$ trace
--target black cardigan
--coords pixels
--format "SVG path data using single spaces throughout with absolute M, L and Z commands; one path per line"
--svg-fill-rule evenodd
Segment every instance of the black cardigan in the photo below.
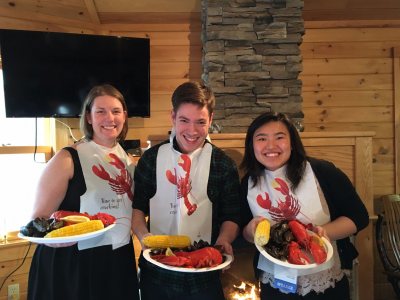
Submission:
M 319 183 L 326 200 L 332 221 L 341 216 L 345 216 L 353 221 L 357 228 L 357 232 L 368 226 L 369 218 L 366 208 L 348 177 L 332 163 L 328 161 L 312 158 L 307 158 Z M 336 241 L 341 262 L 342 269 L 352 269 L 352 262 L 359 254 L 348 237 Z M 242 180 L 242 225 L 245 226 L 253 217 L 247 201 L 248 181 L 248 174 Z M 258 263 L 258 251 L 255 258 L 255 263 Z

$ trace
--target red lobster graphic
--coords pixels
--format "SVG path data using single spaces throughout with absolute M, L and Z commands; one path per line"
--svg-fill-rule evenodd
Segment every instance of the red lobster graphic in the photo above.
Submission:
M 278 191 L 282 193 L 285 197 L 284 201 L 278 199 L 278 207 L 271 206 L 271 201 L 269 197 L 268 193 L 265 192 L 265 199 L 263 199 L 262 194 L 259 194 L 256 199 L 259 206 L 265 209 L 269 210 L 272 219 L 276 221 L 285 220 L 289 220 L 293 219 L 297 216 L 300 211 L 300 207 L 298 199 L 294 198 L 290 193 L 289 188 L 285 181 L 279 178 L 275 178 L 275 182 L 280 186 L 273 187 Z
M 96 165 L 92 166 L 92 171 L 99 177 L 104 180 L 108 180 L 111 189 L 119 195 L 125 194 L 126 193 L 131 201 L 133 200 L 132 183 L 132 178 L 129 172 L 126 170 L 125 165 L 115 154 L 111 153 L 108 155 L 111 159 L 110 164 L 115 166 L 116 168 L 120 170 L 120 175 L 117 175 L 114 180 L 110 175 L 104 168 L 100 163 L 98 168 Z
M 185 177 L 177 177 L 176 173 L 176 169 L 174 168 L 174 175 L 171 170 L 166 170 L 166 176 L 169 181 L 173 184 L 177 186 L 177 195 L 178 199 L 183 197 L 184 203 L 187 209 L 187 213 L 189 216 L 195 212 L 197 208 L 197 204 L 191 204 L 188 198 L 188 196 L 191 190 L 190 171 L 191 165 L 191 161 L 189 155 L 182 154 L 180 157 L 183 162 L 178 162 L 178 164 L 186 173 Z

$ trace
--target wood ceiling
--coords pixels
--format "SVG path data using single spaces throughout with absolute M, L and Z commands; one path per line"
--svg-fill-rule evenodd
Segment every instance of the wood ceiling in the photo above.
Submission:
M 33 20 L 41 20 L 45 19 L 84 23 L 95 25 L 100 25 L 118 23 L 178 23 L 187 22 L 187 18 L 199 17 L 201 0 L 46 0 L 0 0 L 0 12 L 2 16 L 29 18 Z M 305 0 L 303 14 L 305 21 L 357 20 L 400 20 L 400 0 Z

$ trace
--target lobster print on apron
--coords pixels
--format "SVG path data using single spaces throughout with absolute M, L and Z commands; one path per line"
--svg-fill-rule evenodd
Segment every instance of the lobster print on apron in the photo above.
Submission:
M 114 250 L 115 249 L 128 244 L 131 238 L 130 233 L 131 225 L 133 190 L 132 169 L 128 156 L 119 144 L 112 148 L 103 147 L 92 141 L 78 144 L 77 148 L 87 189 L 85 193 L 81 197 L 80 212 L 86 212 L 90 214 L 95 214 L 99 212 L 107 213 L 116 217 L 116 225 L 101 236 L 91 239 L 79 242 L 78 247 L 80 250 L 104 245 L 112 245 Z
M 201 239 L 210 243 L 211 239 L 212 215 L 212 204 L 207 195 L 207 188 L 210 166 L 212 147 L 209 143 L 205 143 L 204 147 L 200 148 L 189 154 L 183 154 L 173 148 L 172 139 L 171 142 L 160 146 L 157 158 L 157 191 L 153 198 L 150 199 L 150 214 L 151 218 L 150 227 L 151 234 L 171 234 L 188 235 L 192 241 L 197 241 Z
M 296 219 L 305 224 L 321 225 L 330 221 L 330 213 L 323 209 L 320 197 L 318 192 L 316 179 L 312 170 L 311 165 L 307 162 L 304 175 L 295 192 L 290 189 L 290 184 L 285 175 L 286 167 L 284 166 L 277 170 L 273 171 L 265 170 L 264 175 L 260 177 L 257 185 L 253 187 L 253 182 L 249 177 L 248 186 L 248 194 L 247 199 L 253 216 L 262 216 L 268 219 L 274 224 L 280 221 Z M 272 274 L 274 271 L 274 265 L 268 261 L 264 256 L 260 255 L 258 268 Z
M 257 186 L 253 186 L 253 182 L 249 178 L 248 187 L 248 195 L 247 197 L 253 216 L 263 216 L 275 223 L 284 220 L 297 219 L 305 224 L 312 223 L 316 225 L 324 224 L 330 220 L 329 216 L 322 206 L 318 191 L 315 177 L 309 163 L 307 162 L 305 173 L 295 192 L 290 189 L 290 184 L 285 175 L 285 166 L 275 171 L 264 170 L 264 175 L 260 177 Z

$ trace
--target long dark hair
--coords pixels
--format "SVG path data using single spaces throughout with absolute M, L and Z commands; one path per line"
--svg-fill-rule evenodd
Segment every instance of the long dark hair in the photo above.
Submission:
M 253 137 L 256 130 L 262 126 L 270 122 L 280 122 L 285 125 L 289 132 L 291 144 L 291 154 L 286 166 L 286 175 L 290 182 L 293 189 L 296 189 L 301 180 L 305 170 L 307 158 L 305 150 L 298 132 L 290 119 L 284 113 L 268 112 L 262 114 L 255 118 L 248 128 L 245 141 L 245 150 L 243 159 L 240 166 L 253 181 L 255 186 L 257 184 L 259 177 L 263 174 L 265 167 L 256 158 L 254 152 Z

